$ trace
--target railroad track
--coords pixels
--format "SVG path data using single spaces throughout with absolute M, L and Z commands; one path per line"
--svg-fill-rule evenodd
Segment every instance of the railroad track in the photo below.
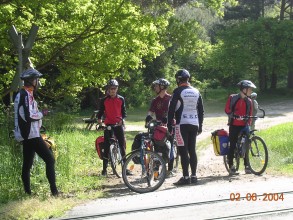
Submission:
M 76 220 L 91 219 L 108 218 L 115 219 L 119 219 L 119 216 L 128 216 L 128 219 L 132 219 L 130 215 L 137 214 L 141 214 L 149 216 L 149 214 L 153 212 L 173 210 L 183 208 L 193 208 L 203 206 L 210 205 L 214 207 L 217 204 L 231 202 L 231 199 L 220 199 L 218 200 L 214 200 L 198 202 L 172 205 L 152 207 L 125 210 L 121 211 L 113 212 L 108 212 L 89 215 L 69 217 L 62 218 L 58 218 L 58 220 Z M 293 213 L 293 203 L 291 207 L 281 208 L 272 209 L 263 211 L 257 211 L 247 212 L 243 214 L 234 214 L 230 215 L 228 214 L 224 215 L 218 214 L 218 217 L 195 218 L 198 219 L 212 220 L 223 219 L 235 219 L 250 218 L 262 216 L 276 215 L 289 213 Z M 289 196 L 293 196 L 293 191 L 287 191 L 283 192 L 274 193 L 279 195 L 283 194 L 286 199 Z M 240 197 L 240 201 L 243 201 L 247 199 L 244 195 L 243 197 Z M 260 193 L 257 197 L 264 197 Z M 152 217 L 148 217 L 148 219 L 155 219 Z M 262 207 L 259 208 L 262 209 Z

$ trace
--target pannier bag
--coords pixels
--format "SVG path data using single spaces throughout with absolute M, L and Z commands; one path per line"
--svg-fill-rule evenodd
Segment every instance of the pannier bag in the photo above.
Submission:
M 215 155 L 218 156 L 227 155 L 229 151 L 229 135 L 227 131 L 223 129 L 218 129 L 220 130 L 216 130 L 213 132 L 212 133 L 211 140 L 212 138 L 213 147 Z
M 140 133 L 136 135 L 132 144 L 132 151 L 139 150 L 141 146 L 142 137 L 145 136 L 146 136 L 149 134 L 147 133 L 140 132 Z M 137 155 L 137 157 L 133 157 L 133 161 L 135 164 L 139 164 L 140 163 L 140 159 Z
M 166 145 L 166 142 L 168 138 L 169 134 L 168 130 L 166 126 L 161 126 L 159 125 L 155 127 L 153 135 L 154 144 L 157 146 L 161 146 L 161 147 Z
M 96 150 L 100 159 L 103 160 L 104 152 L 104 147 L 105 149 L 104 144 L 104 136 L 100 136 L 96 139 L 95 144 Z

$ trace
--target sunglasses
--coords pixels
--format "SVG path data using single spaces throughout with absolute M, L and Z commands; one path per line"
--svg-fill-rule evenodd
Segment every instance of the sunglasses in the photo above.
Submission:
M 110 90 L 117 90 L 119 88 L 117 87 L 111 87 Z

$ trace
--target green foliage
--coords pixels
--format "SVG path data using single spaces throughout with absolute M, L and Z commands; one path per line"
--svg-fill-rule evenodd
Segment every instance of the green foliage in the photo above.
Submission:
M 278 79 L 283 79 L 287 76 L 289 64 L 293 58 L 292 56 L 293 46 L 293 40 L 292 36 L 293 26 L 293 21 L 279 21 L 275 19 L 267 18 L 253 22 L 249 21 L 233 25 L 221 32 L 218 44 L 214 46 L 209 59 L 205 66 L 209 69 L 218 70 L 214 75 L 208 76 L 222 80 L 222 85 L 229 85 L 234 84 L 244 77 L 258 82 L 260 85 L 267 84 L 272 81 L 274 74 L 277 74 Z M 266 72 L 265 81 L 260 81 L 259 72 L 259 67 L 265 67 Z M 260 86 L 261 90 L 266 87 Z
M 265 141 L 269 150 L 269 164 L 268 169 L 273 171 L 279 174 L 282 173 L 293 173 L 293 144 L 292 133 L 293 125 L 292 121 L 287 123 L 283 124 L 272 127 L 262 132 L 258 133 Z

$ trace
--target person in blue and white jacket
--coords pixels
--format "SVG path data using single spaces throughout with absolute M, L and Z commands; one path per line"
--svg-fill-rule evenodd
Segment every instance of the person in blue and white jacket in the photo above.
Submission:
M 175 136 L 178 148 L 179 153 L 181 157 L 181 163 L 183 171 L 183 177 L 180 178 L 179 181 L 174 183 L 174 185 L 178 185 L 197 184 L 197 179 L 196 172 L 197 166 L 196 143 L 196 136 L 202 132 L 202 127 L 204 114 L 204 110 L 202 98 L 200 92 L 195 88 L 191 86 L 189 82 L 190 76 L 189 72 L 185 69 L 181 69 L 176 72 L 175 76 L 178 87 L 173 91 L 172 97 L 170 101 L 168 113 L 168 124 L 167 124 L 169 132 L 172 132 L 172 123 L 174 116 L 176 120 L 175 131 Z M 191 176 L 189 176 L 189 165 L 191 170 Z
M 40 128 L 42 124 L 42 117 L 48 112 L 46 111 L 43 112 L 39 111 L 37 103 L 34 97 L 34 93 L 40 85 L 39 79 L 42 75 L 41 73 L 34 69 L 31 68 L 26 70 L 22 73 L 20 77 L 24 82 L 24 86 L 19 92 L 16 96 L 14 101 L 15 123 L 15 130 L 14 128 L 15 139 L 23 144 L 23 154 L 22 179 L 25 193 L 31 195 L 30 178 L 30 170 L 33 164 L 33 160 L 36 153 L 43 159 L 46 164 L 46 174 L 50 185 L 50 189 L 53 196 L 58 196 L 58 191 L 56 186 L 55 167 L 55 161 L 54 157 L 52 153 L 47 146 L 40 134 Z

